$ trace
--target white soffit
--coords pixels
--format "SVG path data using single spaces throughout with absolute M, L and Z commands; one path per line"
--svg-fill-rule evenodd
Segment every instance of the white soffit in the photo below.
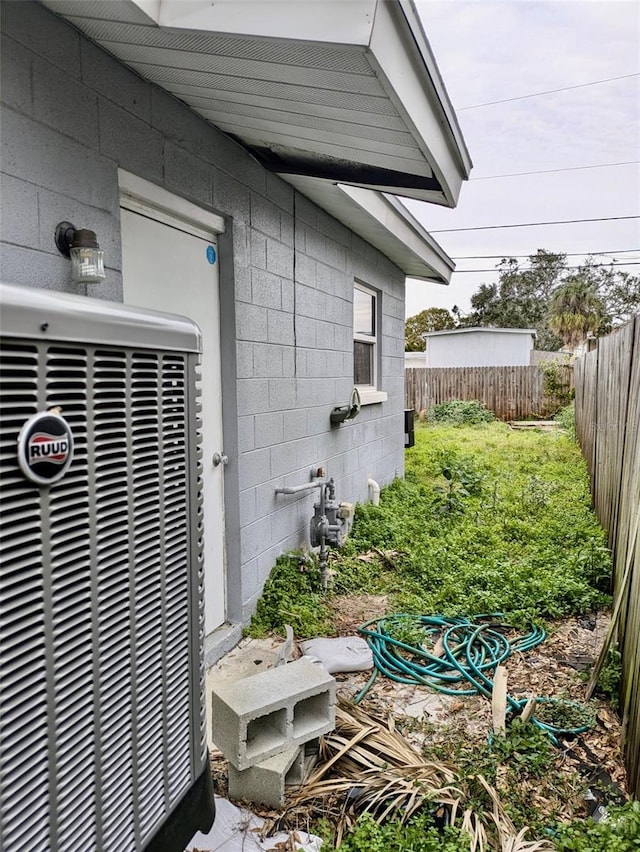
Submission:
M 411 0 L 319 0 L 313 3 L 296 0 L 135 0 L 44 0 L 44 4 L 145 78 L 176 96 L 216 127 L 237 139 L 272 171 L 359 186 L 455 207 L 462 182 L 472 166 L 435 62 Z
M 400 268 L 407 276 L 440 284 L 448 284 L 456 265 L 397 198 L 367 189 L 336 184 L 307 177 L 287 175 L 286 179 L 297 189 L 369 243 L 377 248 Z

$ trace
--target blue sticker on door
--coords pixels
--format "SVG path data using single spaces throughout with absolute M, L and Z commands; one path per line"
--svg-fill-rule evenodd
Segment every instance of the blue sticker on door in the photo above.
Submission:
M 216 258 L 216 250 L 212 245 L 208 245 L 206 251 L 206 255 L 207 259 L 210 264 L 215 264 Z

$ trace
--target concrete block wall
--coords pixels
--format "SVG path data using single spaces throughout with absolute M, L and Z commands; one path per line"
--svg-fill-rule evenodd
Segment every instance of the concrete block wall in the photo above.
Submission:
M 278 554 L 304 545 L 315 496 L 277 497 L 275 486 L 307 482 L 310 467 L 324 466 L 336 480 L 338 500 L 366 501 L 369 476 L 384 484 L 403 473 L 404 275 L 386 257 L 255 161 L 242 148 L 167 93 L 143 80 L 38 3 L 21 0 L 2 0 L 1 275 L 4 281 L 87 294 L 87 287 L 70 282 L 70 264 L 56 250 L 52 236 L 57 222 L 65 219 L 95 230 L 105 251 L 107 281 L 90 287 L 90 295 L 121 302 L 122 294 L 118 167 L 132 172 L 225 217 L 228 229 L 219 239 L 224 448 L 231 460 L 225 474 L 228 619 L 238 623 L 248 620 Z M 364 407 L 357 421 L 332 429 L 328 417 L 333 406 L 346 403 L 353 383 L 352 296 L 355 279 L 380 292 L 382 314 L 380 389 L 388 393 L 388 401 Z
M 282 199 L 281 241 L 285 236 L 282 226 L 292 213 L 294 245 L 291 252 L 291 281 L 284 276 L 267 289 L 269 304 L 264 294 L 264 270 L 251 269 L 251 301 L 236 301 L 238 348 L 238 420 L 244 452 L 239 459 L 240 508 L 244 521 L 240 544 L 246 579 L 243 614 L 246 619 L 254 609 L 261 590 L 279 553 L 302 544 L 318 493 L 294 496 L 276 495 L 277 485 L 298 485 L 308 481 L 310 468 L 322 467 L 336 480 L 338 500 L 366 501 L 369 476 L 384 484 L 403 473 L 404 277 L 385 257 L 303 196 L 293 192 Z M 381 390 L 388 392 L 388 402 L 364 407 L 356 421 L 331 429 L 328 417 L 333 406 L 347 403 L 353 384 L 353 286 L 356 279 L 379 292 L 383 317 L 382 326 Z M 258 245 L 255 254 L 261 262 L 268 262 L 270 248 L 276 241 L 273 217 L 252 227 L 252 238 Z M 277 338 L 268 337 L 275 322 L 279 327 Z

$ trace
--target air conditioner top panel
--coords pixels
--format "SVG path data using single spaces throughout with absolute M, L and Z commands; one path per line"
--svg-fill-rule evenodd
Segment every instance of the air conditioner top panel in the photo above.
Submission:
M 3 336 L 19 338 L 124 346 L 200 353 L 202 349 L 200 329 L 191 319 L 113 302 L 33 287 L 0 283 L 0 329 Z

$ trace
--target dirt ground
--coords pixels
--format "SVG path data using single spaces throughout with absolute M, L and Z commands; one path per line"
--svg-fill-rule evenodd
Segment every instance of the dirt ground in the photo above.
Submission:
M 580 618 L 563 619 L 552 625 L 544 643 L 525 653 L 516 652 L 506 662 L 508 692 L 515 697 L 560 697 L 584 703 L 586 683 L 601 646 L 609 621 L 609 613 L 604 612 Z M 482 696 L 448 696 L 418 685 L 401 685 L 380 675 L 359 707 L 377 718 L 392 719 L 419 752 L 424 747 L 427 739 L 436 744 L 453 730 L 467 738 L 471 748 L 474 742 L 485 741 L 492 728 L 491 702 Z M 620 747 L 621 729 L 620 721 L 608 701 L 597 697 L 589 703 L 595 713 L 595 724 L 589 731 L 570 741 L 562 741 L 554 769 L 575 781 L 576 770 L 584 785 L 605 790 L 618 800 L 626 795 L 626 776 Z M 283 651 L 283 640 L 274 637 L 264 640 L 246 639 L 218 665 L 223 676 L 269 668 Z M 382 596 L 355 595 L 336 598 L 334 623 L 339 636 L 357 635 L 357 626 L 385 615 L 386 601 Z M 370 672 L 336 673 L 338 695 L 348 699 L 354 697 L 368 680 Z M 227 764 L 223 756 L 213 748 L 212 767 L 216 792 L 224 797 L 227 793 Z M 582 784 L 575 789 L 576 802 L 567 803 L 566 816 L 587 815 Z M 277 815 L 271 810 L 252 805 L 253 812 L 272 819 Z M 298 646 L 294 642 L 291 658 L 301 655 Z M 545 802 L 540 801 L 541 810 L 545 810 Z

